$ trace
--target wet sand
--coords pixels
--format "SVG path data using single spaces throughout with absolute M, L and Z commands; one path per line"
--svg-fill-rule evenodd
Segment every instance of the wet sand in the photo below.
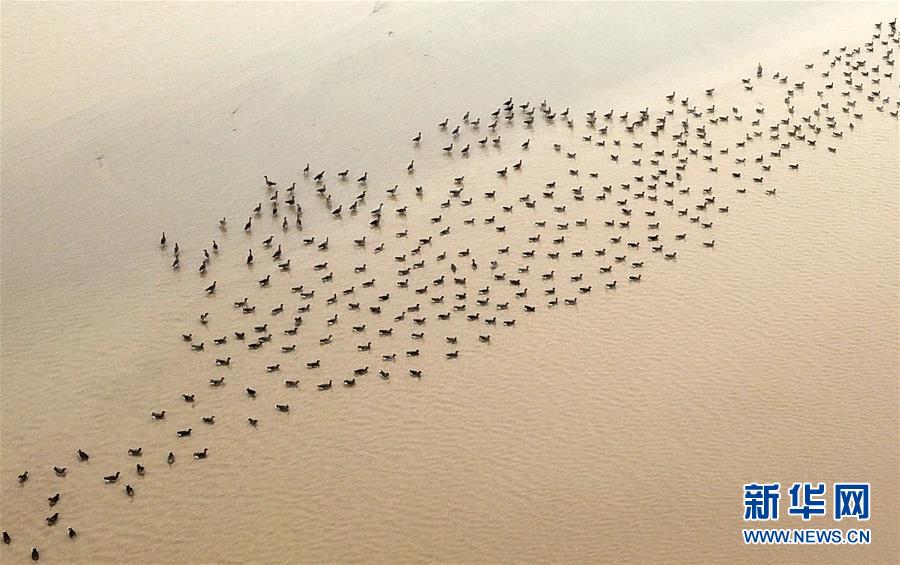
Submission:
M 309 6 L 3 6 L 1 523 L 16 539 L 1 549 L 4 561 L 25 561 L 33 544 L 46 559 L 70 562 L 268 562 L 759 561 L 891 561 L 898 550 L 898 283 L 897 120 L 868 109 L 860 125 L 839 142 L 838 154 L 798 148 L 766 177 L 775 199 L 758 189 L 738 196 L 724 165 L 715 189 L 730 209 L 708 235 L 662 218 L 662 238 L 691 229 L 676 261 L 661 261 L 647 250 L 642 282 L 605 294 L 594 261 L 558 268 L 560 295 L 578 295 L 568 275 L 589 271 L 595 288 L 574 307 L 546 308 L 539 274 L 555 269 L 547 257 L 532 262 L 530 291 L 542 308 L 529 319 L 517 310 L 515 328 L 496 329 L 488 347 L 465 320 L 449 322 L 462 343 L 452 348 L 441 343 L 445 331 L 428 326 L 421 360 L 399 362 L 389 382 L 367 374 L 356 387 L 317 394 L 315 384 L 332 375 L 337 382 L 386 353 L 416 346 L 354 335 L 342 296 L 339 325 L 325 330 L 329 309 L 310 311 L 295 355 L 210 342 L 230 329 L 270 322 L 269 308 L 300 305 L 289 284 L 320 285 L 309 264 L 327 260 L 338 281 L 319 297 L 372 277 L 396 295 L 396 256 L 415 245 L 392 236 L 405 225 L 415 235 L 436 231 L 427 218 L 439 213 L 454 227 L 506 203 L 517 207 L 504 223 L 519 250 L 535 219 L 512 195 L 538 196 L 544 183 L 557 179 L 570 221 L 590 216 L 590 229 L 571 229 L 564 250 L 609 248 L 601 222 L 612 215 L 590 201 L 601 184 L 626 182 L 635 149 L 623 146 L 619 168 L 582 143 L 584 111 L 666 110 L 665 95 L 676 89 L 706 108 L 703 89 L 713 87 L 724 106 L 778 108 L 783 91 L 774 84 L 743 92 L 738 78 L 752 75 L 757 61 L 795 76 L 824 49 L 868 40 L 873 22 L 893 18 L 891 5 L 787 5 L 766 16 L 758 5 L 475 5 L 471 6 L 343 5 L 314 12 Z M 741 542 L 741 484 L 755 480 L 828 481 L 869 480 L 876 494 L 871 547 L 745 547 Z M 440 152 L 448 138 L 434 124 L 470 110 L 484 121 L 508 97 L 571 109 L 579 127 L 539 123 L 527 134 L 518 123 L 498 130 L 506 144 L 468 159 Z M 279 220 L 263 214 L 249 237 L 239 229 L 257 202 L 269 202 L 262 175 L 297 185 L 305 230 L 282 234 Z M 376 260 L 349 240 L 367 234 L 368 213 L 395 182 L 411 212 L 383 227 L 384 257 Z M 493 283 L 487 263 L 505 237 L 480 224 L 474 234 L 458 229 L 428 252 L 470 250 L 482 260 L 469 291 Z M 335 202 L 348 206 L 359 189 L 353 179 L 367 169 L 369 196 L 358 217 L 331 218 L 300 169 L 327 170 Z M 258 243 L 273 232 L 297 265 L 290 275 L 279 274 Z M 439 207 L 459 174 L 474 197 L 473 209 Z M 551 144 L 578 151 L 577 168 L 599 171 L 602 181 L 568 179 L 570 164 Z M 138 491 L 132 500 L 99 479 L 118 469 Z M 532 139 L 521 174 L 501 182 L 494 172 L 519 160 L 524 138 Z M 46 527 L 46 496 L 63 490 L 59 526 Z M 325 259 L 304 248 L 299 238 L 331 236 L 332 248 Z M 212 237 L 222 246 L 204 278 L 195 271 Z M 141 445 L 149 472 L 138 479 L 125 449 Z M 259 307 L 251 322 L 230 305 L 246 295 Z M 179 336 L 192 331 L 210 350 L 192 353 Z M 734 143 L 745 129 L 731 123 L 716 142 Z M 582 208 L 567 199 L 578 183 L 590 192 Z M 306 371 L 302 363 L 320 356 L 328 365 L 322 375 Z M 176 239 L 185 265 L 176 273 L 169 266 Z M 331 331 L 337 343 L 323 354 L 315 341 Z M 243 264 L 248 246 L 260 250 L 251 274 Z M 210 392 L 207 380 L 226 375 L 224 394 Z M 111 32 L 91 28 L 99 14 L 112 19 Z M 255 280 L 272 272 L 274 286 L 263 294 Z M 213 357 L 234 356 L 230 369 L 211 367 Z M 253 404 L 238 393 L 252 384 L 261 396 Z M 93 455 L 83 467 L 74 460 L 77 446 Z M 217 25 L 181 29 L 192 16 Z M 190 453 L 208 446 L 208 461 L 190 461 Z M 65 480 L 52 476 L 52 464 L 71 468 Z M 215 279 L 222 290 L 215 298 L 201 293 Z M 424 379 L 409 379 L 406 366 L 423 367 Z M 418 300 L 411 295 L 394 304 L 389 315 Z M 174 430 L 191 426 L 194 436 L 176 441 Z M 798 95 L 798 106 L 815 103 L 814 91 Z M 167 421 L 153 422 L 148 412 L 166 408 Z M 493 187 L 502 196 L 493 204 L 480 195 Z M 280 362 L 283 374 L 266 375 L 263 366 Z M 474 144 L 486 133 L 464 132 L 461 140 Z M 164 228 L 171 241 L 165 251 L 155 243 Z M 355 345 L 374 342 L 368 362 Z M 206 310 L 214 317 L 206 329 L 195 321 Z M 33 477 L 20 488 L 15 477 L 26 468 Z M 285 390 L 287 377 L 301 379 L 300 390 Z M 181 393 L 197 393 L 193 408 L 180 401 Z M 355 278 L 349 272 L 364 261 L 370 271 Z M 352 181 L 343 184 L 332 175 L 347 168 Z M 290 414 L 277 414 L 275 402 L 290 402 Z M 64 536 L 70 524 L 81 534 L 73 543 Z M 461 358 L 447 362 L 443 352 L 459 348 Z M 221 216 L 230 219 L 227 234 L 216 229 Z M 179 456 L 174 466 L 163 463 L 169 449 Z M 883 91 L 896 98 L 896 78 Z M 698 191 L 706 177 L 688 177 Z M 422 130 L 419 148 L 408 140 Z M 414 157 L 415 175 L 403 172 Z

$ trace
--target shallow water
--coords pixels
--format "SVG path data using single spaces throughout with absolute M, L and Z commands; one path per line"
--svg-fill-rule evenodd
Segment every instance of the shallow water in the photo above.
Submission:
M 705 109 L 704 88 L 714 87 L 721 114 L 739 105 L 747 121 L 716 129 L 716 149 L 742 137 L 755 107 L 779 108 L 784 89 L 766 82 L 747 94 L 737 80 L 754 72 L 756 63 L 799 77 L 824 48 L 868 41 L 872 23 L 893 17 L 894 5 L 752 4 L 557 4 L 373 5 L 59 5 L 3 3 L 2 339 L 2 527 L 16 537 L 2 559 L 23 561 L 34 544 L 46 559 L 79 562 L 152 561 L 751 561 L 766 560 L 889 561 L 898 551 L 898 277 L 897 120 L 868 108 L 859 126 L 837 143 L 838 154 L 796 146 L 765 177 L 778 196 L 728 176 L 730 159 L 721 161 L 714 194 L 730 213 L 706 212 L 715 225 L 709 233 L 658 205 L 661 238 L 679 257 L 667 262 L 643 247 L 628 258 L 646 262 L 640 283 L 626 284 L 628 269 L 596 274 L 618 252 L 601 221 L 615 217 L 615 201 L 593 201 L 601 185 L 629 182 L 632 158 L 675 145 L 667 134 L 636 151 L 618 121 L 621 161 L 582 141 L 584 111 L 664 111 L 673 88 Z M 830 481 L 869 480 L 876 495 L 872 546 L 848 548 L 747 548 L 740 542 L 742 483 L 760 480 Z M 426 268 L 409 276 L 415 288 L 446 271 L 432 260 L 444 249 L 466 277 L 471 310 L 476 289 L 491 284 L 493 302 L 512 301 L 515 328 L 436 319 L 458 291 L 448 278 L 441 307 L 395 287 L 398 256 L 431 232 Z M 523 279 L 538 312 L 526 316 L 509 288 L 492 281 L 488 262 L 503 245 L 526 250 L 537 217 L 549 220 L 537 251 L 586 249 L 584 259 L 535 257 Z M 571 109 L 576 124 L 499 125 L 502 147 L 476 147 L 491 113 L 507 97 Z M 263 173 L 285 187 L 296 180 L 305 230 L 281 233 L 280 222 L 263 213 L 249 237 L 239 229 L 257 202 L 267 202 Z M 327 170 L 329 193 L 346 208 L 360 189 L 352 179 L 369 170 L 368 195 L 359 215 L 332 219 L 300 169 Z M 449 115 L 452 127 L 468 108 L 486 124 L 455 142 L 476 144 L 469 158 L 441 155 L 449 137 L 434 126 Z M 276 343 L 253 353 L 235 341 L 216 349 L 211 338 L 268 321 Z M 392 371 L 390 381 L 366 374 L 355 388 L 316 393 L 314 384 L 367 365 Z M 296 340 L 279 334 L 301 302 L 288 288 L 301 283 L 319 290 Z M 578 295 L 568 276 L 581 272 L 594 289 L 573 307 L 546 308 L 544 289 L 555 285 L 562 298 Z M 272 233 L 293 260 L 291 273 L 277 273 L 259 242 Z M 384 291 L 393 296 L 380 319 L 345 309 L 351 299 L 369 305 Z M 422 328 L 391 323 L 391 317 L 418 301 L 429 320 Z M 460 174 L 473 206 L 439 207 Z M 99 479 L 118 469 L 138 491 L 134 500 Z M 62 491 L 59 526 L 45 527 L 46 496 Z M 212 237 L 222 245 L 203 278 L 195 271 Z M 148 473 L 137 478 L 125 448 L 141 445 Z M 699 166 L 684 173 L 695 192 L 712 183 Z M 336 282 L 322 285 L 309 264 L 327 260 Z M 364 223 L 383 200 L 386 224 L 374 234 Z M 562 247 L 551 244 L 557 216 L 572 223 Z M 302 246 L 301 237 L 332 237 L 327 254 Z M 550 180 L 558 181 L 555 214 L 539 193 Z M 178 335 L 192 331 L 208 350 L 193 354 Z M 329 310 L 321 300 L 352 285 L 356 291 Z M 644 219 L 636 217 L 624 240 L 645 239 Z M 493 172 L 521 158 L 524 169 L 501 180 Z M 246 295 L 258 310 L 250 317 L 230 307 Z M 438 214 L 453 231 L 442 239 L 427 219 Z M 169 269 L 173 241 L 182 245 L 182 269 Z M 481 264 L 474 273 L 455 252 L 468 248 Z M 499 258 L 509 277 L 529 260 Z M 814 89 L 796 95 L 798 109 L 817 103 Z M 492 214 L 508 229 L 504 235 L 481 222 Z M 249 276 L 243 259 L 251 246 L 258 257 Z M 374 329 L 395 325 L 397 336 L 378 339 Z M 212 367 L 214 357 L 234 356 L 228 370 Z M 190 453 L 209 446 L 210 460 L 190 461 Z M 88 465 L 74 461 L 77 446 L 92 453 Z M 586 200 L 573 202 L 570 188 L 584 184 Z M 148 411 L 168 409 L 166 422 L 152 422 Z M 528 193 L 539 203 L 528 210 L 515 197 Z M 52 476 L 52 464 L 71 468 L 65 480 Z M 207 380 L 226 375 L 221 391 L 208 389 Z M 272 273 L 272 287 L 260 291 L 255 280 Z M 165 252 L 155 243 L 164 228 L 171 242 Z M 33 478 L 21 488 L 14 478 L 26 468 Z M 380 363 L 380 354 L 398 351 L 396 364 Z M 302 364 L 317 357 L 324 368 L 309 372 Z M 63 533 L 69 524 L 81 533 L 73 544 Z M 396 202 L 383 195 L 395 183 L 401 186 Z M 331 330 L 324 324 L 333 311 L 343 319 Z M 408 378 L 409 366 L 425 370 L 421 381 Z M 181 393 L 197 393 L 193 408 L 180 401 Z M 188 427 L 194 435 L 177 441 L 173 430 Z M 300 378 L 300 390 L 284 389 L 286 378 Z M 574 164 L 550 144 L 578 153 Z M 330 332 L 336 343 L 322 348 L 316 340 Z M 299 351 L 284 355 L 276 349 L 293 341 Z M 402 351 L 418 347 L 422 357 L 405 360 Z M 276 413 L 275 402 L 290 402 L 290 414 Z M 241 394 L 246 385 L 260 391 L 255 401 Z M 476 333 L 492 333 L 490 346 L 477 342 Z M 281 373 L 265 374 L 265 365 L 281 362 Z M 406 204 L 410 215 L 398 219 L 392 209 Z M 417 149 L 408 141 L 420 129 L 424 139 Z M 284 302 L 283 321 L 267 313 Z M 196 322 L 204 311 L 212 312 L 208 328 Z M 163 463 L 169 449 L 179 456 L 174 466 Z M 460 359 L 445 361 L 444 352 L 459 348 Z M 405 335 L 425 330 L 421 346 Z M 382 240 L 387 247 L 379 258 L 370 250 Z M 366 251 L 350 241 L 368 234 Z M 215 279 L 218 296 L 201 293 Z M 350 183 L 333 177 L 350 167 Z M 367 335 L 350 332 L 365 319 Z M 588 257 L 604 246 L 609 258 Z M 496 203 L 481 197 L 496 187 Z M 455 332 L 459 346 L 441 343 Z M 409 240 L 393 237 L 408 226 Z

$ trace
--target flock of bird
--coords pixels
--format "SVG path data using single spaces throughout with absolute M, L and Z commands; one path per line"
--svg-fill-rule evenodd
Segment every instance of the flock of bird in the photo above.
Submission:
M 744 92 L 776 88 L 784 102 L 778 107 L 724 105 L 712 87 L 695 99 L 668 93 L 661 111 L 558 111 L 547 103 L 505 101 L 484 120 L 466 112 L 458 124 L 448 118 L 436 124 L 443 155 L 464 157 L 450 164 L 468 166 L 467 156 L 494 148 L 511 148 L 518 155 L 492 173 L 503 188 L 493 188 L 460 174 L 449 175 L 436 206 L 427 206 L 423 184 L 406 190 L 391 180 L 386 190 L 373 190 L 368 173 L 330 172 L 305 166 L 290 184 L 263 177 L 266 198 L 237 223 L 251 244 L 242 260 L 258 291 L 254 296 L 235 296 L 215 278 L 222 251 L 216 239 L 193 263 L 165 232 L 158 243 L 174 269 L 196 269 L 205 279 L 196 291 L 210 295 L 210 311 L 198 312 L 195 324 L 174 336 L 181 346 L 207 356 L 210 374 L 172 397 L 175 404 L 194 404 L 202 393 L 248 399 L 245 425 L 257 427 L 271 414 L 289 413 L 300 388 L 326 394 L 336 388 L 351 389 L 371 378 L 426 377 L 425 348 L 437 348 L 447 363 L 486 344 L 542 309 L 573 307 L 592 297 L 644 281 L 644 273 L 655 261 L 677 261 L 683 245 L 714 249 L 716 227 L 730 212 L 729 198 L 755 192 L 775 197 L 777 189 L 767 180 L 772 169 L 798 170 L 804 151 L 837 152 L 841 138 L 863 123 L 863 116 L 885 113 L 897 119 L 900 100 L 884 92 L 893 84 L 894 48 L 900 40 L 895 21 L 876 24 L 871 40 L 861 45 L 828 50 L 793 76 L 759 67 L 739 84 Z M 119 485 L 125 497 L 135 497 L 140 478 L 152 464 L 174 465 L 182 449 L 146 454 L 139 445 L 122 450 L 133 463 L 97 478 L 99 484 Z M 538 184 L 502 183 L 522 173 L 532 155 L 542 150 L 562 174 Z M 320 214 L 341 225 L 328 234 L 305 232 L 301 193 L 321 203 Z M 161 428 L 175 440 L 191 438 L 194 426 L 216 426 L 215 414 Z M 80 447 L 51 470 L 61 484 L 91 456 Z M 563 140 L 538 148 L 531 139 L 542 125 L 552 132 L 572 130 Z M 60 523 L 61 490 L 48 495 L 47 527 Z M 153 407 L 147 417 L 162 424 L 184 415 L 171 407 Z M 221 219 L 218 226 L 225 245 L 235 220 Z M 416 183 L 417 164 L 414 157 L 400 174 Z M 187 450 L 191 460 L 204 460 L 211 456 L 207 447 Z M 285 375 L 276 386 L 269 379 L 260 386 L 250 375 Z M 422 151 L 424 133 L 418 132 L 410 141 L 412 152 Z M 228 370 L 234 363 L 250 367 L 244 380 Z M 4 545 L 16 544 L 15 527 L 2 533 Z M 602 173 L 582 165 L 600 158 L 606 164 Z M 355 183 L 357 195 L 349 201 L 336 202 Z M 21 488 L 28 488 L 28 469 L 17 477 Z M 356 365 L 341 374 L 339 359 Z M 483 241 L 497 242 L 485 257 Z M 327 186 L 333 180 L 342 188 L 340 195 Z M 78 532 L 69 525 L 65 534 L 74 540 Z M 30 548 L 32 559 L 40 559 L 39 548 Z M 478 250 L 464 245 L 478 240 Z

